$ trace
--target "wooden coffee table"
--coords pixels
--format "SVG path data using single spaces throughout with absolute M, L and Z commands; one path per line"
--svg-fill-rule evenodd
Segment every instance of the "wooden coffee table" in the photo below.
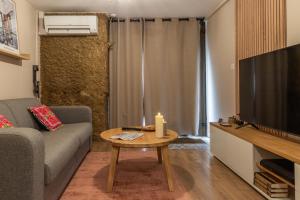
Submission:
M 178 138 L 178 134 L 175 132 L 168 129 L 167 134 L 164 138 L 155 138 L 155 132 L 143 132 L 145 135 L 133 141 L 126 141 L 114 139 L 110 139 L 111 136 L 124 132 L 120 129 L 112 129 L 102 132 L 100 135 L 102 139 L 112 144 L 112 153 L 111 160 L 108 177 L 107 188 L 107 192 L 112 192 L 113 185 L 116 167 L 118 160 L 120 148 L 157 148 L 158 162 L 163 163 L 170 192 L 174 190 L 173 180 L 171 171 L 171 167 L 169 159 L 168 150 L 168 146 L 170 143 Z M 137 131 L 132 131 L 135 132 Z

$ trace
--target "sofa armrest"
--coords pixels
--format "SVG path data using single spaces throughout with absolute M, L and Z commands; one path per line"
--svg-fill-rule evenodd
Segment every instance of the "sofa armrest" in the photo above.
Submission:
M 87 106 L 51 106 L 52 111 L 56 114 L 59 119 L 65 124 L 79 123 L 84 122 L 88 122 L 92 123 L 92 113 L 91 109 Z
M 39 200 L 43 199 L 44 189 L 44 143 L 42 134 L 37 130 L 29 128 L 5 128 L 0 130 L 0 195 L 1 199 L 12 200 L 20 199 L 25 200 Z

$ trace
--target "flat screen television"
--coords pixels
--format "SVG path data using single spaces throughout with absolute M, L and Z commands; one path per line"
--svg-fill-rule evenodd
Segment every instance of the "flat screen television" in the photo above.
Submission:
M 239 75 L 240 93 L 240 119 L 249 123 L 258 124 L 263 126 L 287 132 L 293 134 L 300 135 L 300 44 L 286 48 L 246 59 L 240 61 Z

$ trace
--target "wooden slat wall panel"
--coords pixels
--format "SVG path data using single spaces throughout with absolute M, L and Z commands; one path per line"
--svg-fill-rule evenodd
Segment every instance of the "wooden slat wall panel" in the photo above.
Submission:
M 286 11 L 285 7 L 286 3 L 286 0 L 236 0 L 237 14 L 237 56 L 238 60 L 250 57 L 278 49 L 286 47 Z
M 236 72 L 237 106 L 237 111 L 239 114 L 239 75 L 239 69 L 238 65 L 240 60 L 257 55 L 275 50 L 286 47 L 287 43 L 286 34 L 286 0 L 236 0 L 236 64 L 237 68 Z M 263 127 L 260 127 L 264 130 L 272 134 L 286 137 L 287 134 L 279 132 L 275 130 L 269 130 Z

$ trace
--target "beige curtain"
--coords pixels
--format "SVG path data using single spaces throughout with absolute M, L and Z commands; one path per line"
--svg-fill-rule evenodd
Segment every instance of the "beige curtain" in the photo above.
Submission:
M 146 124 L 153 124 L 155 114 L 161 111 L 168 123 L 168 128 L 178 131 L 180 135 L 194 134 L 198 132 L 199 116 L 199 82 L 199 70 L 200 26 L 196 19 L 183 20 L 173 19 L 170 21 L 162 21 L 162 19 L 155 19 L 155 21 L 146 21 L 144 25 L 144 89 L 145 114 Z
M 112 45 L 110 51 L 110 67 L 109 71 L 110 85 L 110 99 L 109 114 L 110 112 L 109 120 L 111 128 L 126 126 L 142 125 L 143 119 L 143 92 L 142 69 L 142 36 L 143 28 L 142 21 L 137 21 L 131 22 L 129 20 L 118 20 L 110 23 L 110 44 Z

